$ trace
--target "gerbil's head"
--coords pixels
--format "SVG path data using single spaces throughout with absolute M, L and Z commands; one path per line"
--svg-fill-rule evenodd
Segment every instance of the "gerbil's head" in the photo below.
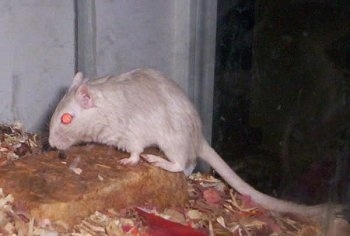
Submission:
M 85 130 L 88 129 L 89 123 L 92 122 L 90 118 L 92 114 L 90 114 L 95 108 L 92 95 L 82 73 L 78 72 L 73 79 L 72 84 L 69 89 L 56 108 L 50 120 L 49 139 L 50 146 L 55 147 L 61 150 L 66 149 L 76 143 L 84 141 L 86 133 Z

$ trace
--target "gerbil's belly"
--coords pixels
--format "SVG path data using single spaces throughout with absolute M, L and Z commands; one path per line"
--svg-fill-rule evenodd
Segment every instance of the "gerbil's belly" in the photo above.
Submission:
M 122 138 L 117 138 L 119 139 L 111 139 L 107 140 L 104 142 L 103 143 L 110 146 L 114 146 L 118 148 L 119 150 L 124 151 L 129 151 L 130 147 L 129 149 L 129 143 L 126 139 Z
M 129 152 L 142 152 L 146 147 L 155 146 L 159 146 L 157 142 L 154 137 L 151 136 L 153 135 L 145 135 L 141 133 L 131 132 L 124 132 L 120 134 L 115 135 L 117 134 L 113 133 L 113 134 L 108 133 L 110 134 L 105 133 L 104 135 L 100 135 L 95 142 L 105 144 L 109 146 L 113 146 L 118 148 L 119 150 Z

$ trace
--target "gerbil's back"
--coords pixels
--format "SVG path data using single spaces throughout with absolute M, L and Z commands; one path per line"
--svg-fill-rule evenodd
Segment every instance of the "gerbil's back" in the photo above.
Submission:
M 88 81 L 92 88 L 100 91 L 108 101 L 114 102 L 116 106 L 125 102 L 128 108 L 133 110 L 133 112 L 155 110 L 163 110 L 167 112 L 185 110 L 190 113 L 196 113 L 192 115 L 197 115 L 195 110 L 192 104 L 176 83 L 171 80 L 164 77 L 160 72 L 150 69 L 138 69 L 122 74 L 116 77 L 106 77 Z
M 103 86 L 104 96 L 108 102 L 113 103 L 114 111 L 114 117 L 118 115 L 118 120 L 122 120 L 127 123 L 132 123 L 134 128 L 133 132 L 137 129 L 146 136 L 153 140 L 152 135 L 157 136 L 171 135 L 172 139 L 175 136 L 192 139 L 191 143 L 199 140 L 201 136 L 201 125 L 199 117 L 191 102 L 177 84 L 171 80 L 166 78 L 156 71 L 149 69 L 137 69 L 121 75 L 117 77 L 108 77 L 104 78 L 105 82 L 96 86 Z

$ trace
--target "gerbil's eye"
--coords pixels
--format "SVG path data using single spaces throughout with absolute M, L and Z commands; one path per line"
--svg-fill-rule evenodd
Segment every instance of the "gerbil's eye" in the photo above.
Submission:
M 69 124 L 72 122 L 73 116 L 72 114 L 68 113 L 64 113 L 63 115 L 62 113 L 61 119 L 61 123 L 66 124 L 64 125 Z

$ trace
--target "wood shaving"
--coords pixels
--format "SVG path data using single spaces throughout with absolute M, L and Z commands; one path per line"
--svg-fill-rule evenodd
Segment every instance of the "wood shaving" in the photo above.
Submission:
M 40 152 L 40 139 L 38 135 L 29 133 L 24 131 L 22 123 L 16 122 L 11 125 L 6 125 L 0 124 L 0 165 L 8 164 L 8 162 L 16 160 L 24 157 L 28 154 L 35 152 Z

